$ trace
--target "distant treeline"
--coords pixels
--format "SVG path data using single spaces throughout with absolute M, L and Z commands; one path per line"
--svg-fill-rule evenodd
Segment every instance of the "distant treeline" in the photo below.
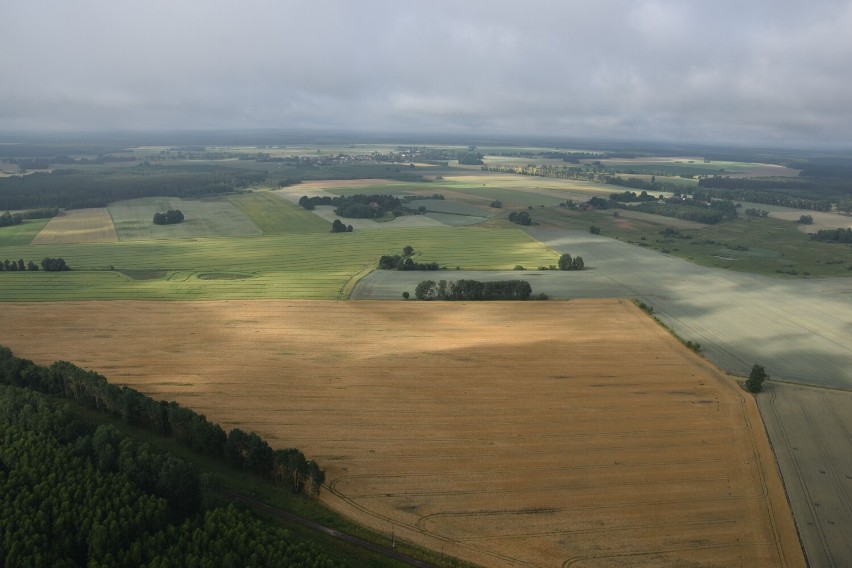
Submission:
M 635 206 L 631 206 L 629 210 L 664 216 L 674 218 L 693 221 L 706 224 L 716 224 L 728 219 L 736 217 L 735 210 L 699 206 L 684 204 L 650 203 L 642 203 Z
M 810 236 L 811 240 L 830 242 L 847 243 L 852 243 L 852 229 L 848 228 L 840 228 L 836 229 L 825 229 L 819 230 Z
M 473 301 L 498 300 L 528 300 L 532 292 L 532 288 L 528 281 L 522 280 L 512 280 L 483 282 L 466 279 L 455 281 L 441 280 L 437 282 L 430 280 L 420 281 L 415 290 L 415 297 L 420 300 Z
M 70 209 L 105 206 L 115 201 L 155 196 L 188 197 L 227 193 L 264 181 L 268 175 L 264 172 L 254 172 L 218 166 L 150 166 L 141 165 L 111 170 L 88 171 L 84 169 L 59 169 L 50 173 L 38 172 L 24 176 L 12 176 L 0 178 L 0 210 L 43 208 L 61 208 Z
M 741 178 L 720 177 L 717 176 L 698 180 L 698 185 L 703 191 L 696 190 L 695 194 L 710 197 L 803 209 L 822 211 L 830 211 L 832 206 L 832 201 L 837 201 L 840 196 L 833 188 L 823 188 L 822 192 L 811 182 L 798 180 L 792 181 L 783 181 Z
M 336 207 L 335 213 L 343 217 L 352 218 L 380 218 L 390 211 L 400 215 L 404 213 L 401 200 L 391 195 L 381 194 L 364 195 L 359 194 L 351 196 L 316 196 L 312 197 L 302 196 L 297 204 L 308 210 L 312 210 L 318 205 L 330 205 Z
M 0 271 L 18 272 L 27 271 L 38 271 L 40 266 L 31 260 L 25 263 L 23 259 L 13 260 L 5 259 L 0 265 Z M 67 271 L 71 269 L 62 258 L 54 258 L 46 257 L 41 262 L 41 268 L 45 271 L 52 272 Z
M 14 357 L 8 348 L 0 346 L 0 383 L 25 388 L 52 395 L 71 399 L 89 408 L 121 418 L 128 423 L 171 438 L 196 451 L 219 459 L 235 467 L 272 478 L 296 492 L 318 494 L 325 477 L 324 473 L 313 460 L 308 461 L 298 449 L 273 450 L 256 433 L 246 433 L 236 427 L 227 434 L 218 424 L 208 421 L 205 417 L 174 402 L 157 401 L 131 388 L 110 384 L 102 375 L 81 369 L 68 362 L 60 361 L 48 367 L 39 366 L 30 361 Z
M 264 523 L 234 506 L 205 508 L 205 483 L 194 465 L 181 458 L 153 450 L 150 445 L 121 434 L 113 425 L 96 425 L 81 417 L 71 404 L 9 383 L 26 383 L 31 379 L 21 374 L 40 375 L 41 369 L 0 350 L 0 457 L 0 566 L 234 566 L 247 564 L 269 566 L 333 566 L 327 557 L 311 544 L 296 542 L 287 531 Z
M 34 219 L 51 218 L 56 216 L 60 213 L 58 208 L 47 208 L 43 209 L 37 209 L 18 212 L 12 214 L 8 211 L 6 211 L 2 214 L 0 214 L 0 227 L 10 226 L 20 224 L 23 220 L 30 219 Z

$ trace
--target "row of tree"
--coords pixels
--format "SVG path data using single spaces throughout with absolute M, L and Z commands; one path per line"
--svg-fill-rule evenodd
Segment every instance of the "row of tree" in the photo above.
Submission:
M 24 259 L 13 260 L 5 259 L 0 265 L 0 271 L 18 272 L 27 271 L 38 271 L 40 266 L 31 260 L 25 264 Z M 67 271 L 71 269 L 62 258 L 46 258 L 41 261 L 41 268 L 45 271 Z
M 312 197 L 302 196 L 297 203 L 305 209 L 312 210 L 318 205 L 336 206 L 335 213 L 343 217 L 352 218 L 380 218 L 389 212 L 396 212 L 403 213 L 403 208 L 401 200 L 393 195 L 379 194 L 365 195 L 360 194 L 349 196 L 316 196 Z
M 441 280 L 437 282 L 430 280 L 420 281 L 415 290 L 415 297 L 420 300 L 472 301 L 495 300 L 528 300 L 532 292 L 529 282 L 522 280 L 493 281 L 483 282 L 466 279 L 455 281 Z
M 353 232 L 353 225 L 346 225 L 341 221 L 339 219 L 335 219 L 332 224 L 332 228 L 331 232 L 334 233 Z
M 387 270 L 412 271 L 431 271 L 440 270 L 441 268 L 437 262 L 420 263 L 413 260 L 414 248 L 407 244 L 402 250 L 402 254 L 383 255 L 379 258 L 378 269 Z
M 852 243 L 852 228 L 838 228 L 836 229 L 821 229 L 810 236 L 810 240 L 829 242 L 848 243 Z
M 324 479 L 324 474 L 315 462 L 304 457 L 294 461 L 290 454 L 300 451 L 295 449 L 274 451 L 256 434 L 234 429 L 227 434 L 218 424 L 209 421 L 203 416 L 174 402 L 156 401 L 134 389 L 112 385 L 103 376 L 91 371 L 86 371 L 68 362 L 60 361 L 46 367 L 36 365 L 30 361 L 17 358 L 5 347 L 0 347 L 0 384 L 9 384 L 71 399 L 90 408 L 121 418 L 131 424 L 174 439 L 196 451 L 218 458 L 236 467 L 272 478 L 277 478 L 276 469 L 284 468 L 293 480 L 291 486 L 294 490 L 317 494 Z
M 513 223 L 525 226 L 530 226 L 533 222 L 531 217 L 527 211 L 513 211 L 509 213 L 508 220 Z
M 573 257 L 569 254 L 566 253 L 561 255 L 558 261 L 558 266 L 559 270 L 584 270 L 584 259 L 580 256 Z

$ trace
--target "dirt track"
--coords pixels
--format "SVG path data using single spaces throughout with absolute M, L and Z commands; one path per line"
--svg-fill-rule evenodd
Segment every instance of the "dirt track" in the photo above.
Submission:
M 403 302 L 110 302 L 5 304 L 0 339 L 17 354 L 44 363 L 64 358 L 160 398 L 177 400 L 224 424 L 258 431 L 276 447 L 299 446 L 328 471 L 328 504 L 381 531 L 490 566 L 636 566 L 640 565 L 803 566 L 804 562 L 776 467 L 754 402 L 732 380 L 689 351 L 627 301 L 591 300 L 572 302 L 488 303 L 470 304 Z

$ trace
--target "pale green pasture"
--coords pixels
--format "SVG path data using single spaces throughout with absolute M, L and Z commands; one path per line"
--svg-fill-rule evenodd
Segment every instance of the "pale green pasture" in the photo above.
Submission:
M 160 239 L 183 239 L 220 236 L 249 236 L 262 234 L 262 230 L 239 208 L 226 198 L 188 199 L 169 197 L 155 197 L 121 201 L 110 204 L 108 208 L 120 241 Z M 156 212 L 165 212 L 171 209 L 181 210 L 185 218 L 183 222 L 172 225 L 155 225 L 152 218 Z
M 254 192 L 235 195 L 226 198 L 244 213 L 267 235 L 277 234 L 294 233 L 329 232 L 331 225 L 314 214 L 270 191 L 254 191 Z
M 0 227 L 0 247 L 8 245 L 25 245 L 31 242 L 51 219 L 36 219 L 34 220 L 23 220 L 22 224 L 4 227 Z
M 18 246 L 0 247 L 0 258 L 20 258 L 38 261 L 45 256 L 63 257 L 73 270 L 65 273 L 0 273 L 0 299 L 7 301 L 84 299 L 162 299 L 339 298 L 345 285 L 363 271 L 375 265 L 380 255 L 398 252 L 406 245 L 414 246 L 419 262 L 437 262 L 450 268 L 485 269 L 510 269 L 518 264 L 533 266 L 555 264 L 558 258 L 555 252 L 516 229 L 492 230 L 470 227 L 428 227 L 356 232 L 340 234 L 324 233 L 232 238 L 132 241 L 42 246 Z

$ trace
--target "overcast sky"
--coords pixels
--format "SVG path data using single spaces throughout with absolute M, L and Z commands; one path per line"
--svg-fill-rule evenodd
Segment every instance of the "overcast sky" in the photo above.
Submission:
M 345 130 L 528 135 L 607 138 L 852 146 L 852 1 L 826 0 L 562 0 L 345 1 L 181 0 L 0 0 L 0 130 L 41 129 L 94 129 L 329 128 Z

